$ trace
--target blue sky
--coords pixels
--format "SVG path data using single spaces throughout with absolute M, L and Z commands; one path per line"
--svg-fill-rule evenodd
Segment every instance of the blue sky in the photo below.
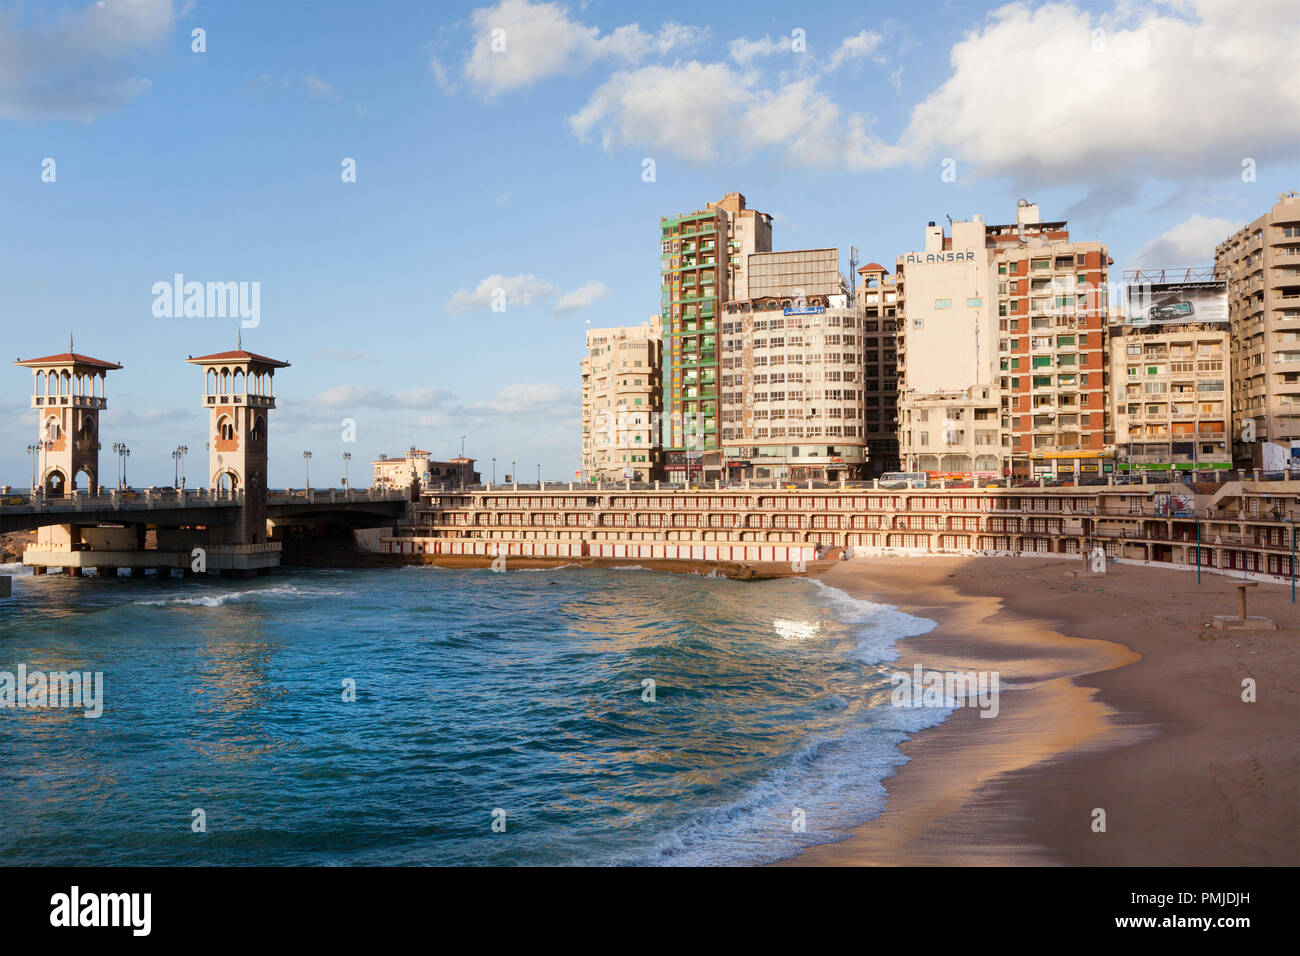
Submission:
M 1210 263 L 1215 241 L 1300 183 L 1300 26 L 1293 2 L 1258 0 L 1248 19 L 1228 0 L 1171 3 L 811 5 L 792 14 L 789 3 L 169 3 L 163 0 L 11 5 L 0 0 L 0 218 L 0 327 L 13 358 L 63 351 L 72 330 L 79 351 L 126 364 L 111 377 L 102 441 L 130 444 L 132 483 L 171 483 L 171 447 L 205 442 L 198 373 L 184 357 L 234 347 L 235 320 L 154 317 L 152 285 L 182 272 L 188 280 L 260 282 L 261 324 L 244 332 L 244 347 L 294 363 L 277 377 L 270 482 L 301 485 L 302 449 L 313 450 L 313 484 L 334 483 L 343 450 L 359 462 L 414 445 L 450 457 L 464 432 L 468 454 L 556 479 L 572 476 L 579 450 L 579 366 L 587 327 L 641 322 L 658 309 L 658 219 L 739 189 L 753 207 L 773 214 L 775 248 L 859 245 L 862 259 L 886 264 L 919 244 L 924 222 L 980 213 L 993 222 L 1011 219 L 1020 196 L 1039 202 L 1044 218 L 1069 218 L 1075 237 L 1108 241 L 1117 268 Z M 26 403 L 31 373 L 11 367 L 0 395 L 0 482 L 26 485 L 35 420 Z M 505 312 L 487 307 L 492 288 L 506 290 Z M 342 442 L 342 419 L 356 420 L 356 444 Z M 344 159 L 356 160 L 356 182 L 341 181 Z M 192 30 L 205 30 L 206 51 L 193 52 Z M 42 181 L 44 159 L 54 159 L 55 181 Z M 643 181 L 644 159 L 654 159 L 654 181 Z

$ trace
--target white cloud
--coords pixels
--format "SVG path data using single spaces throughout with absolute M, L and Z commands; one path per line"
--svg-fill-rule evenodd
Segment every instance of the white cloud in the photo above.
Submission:
M 174 14 L 170 0 L 99 0 L 76 10 L 64 10 L 49 23 L 38 26 L 20 26 L 18 12 L 0 12 L 0 115 L 20 119 L 67 119 L 90 121 L 115 110 L 150 88 L 149 79 L 135 75 L 130 59 L 156 45 L 173 29 Z
M 337 98 L 337 94 L 331 84 L 312 74 L 309 74 L 305 76 L 303 81 L 310 95 L 317 98 Z
M 611 294 L 611 290 L 602 283 L 592 280 L 571 292 L 562 294 L 559 298 L 554 309 L 554 314 L 558 316 L 569 315 L 587 308 L 599 299 Z
M 694 61 L 670 67 L 654 66 L 612 74 L 595 92 L 580 111 L 569 118 L 570 127 L 583 140 L 600 127 L 602 144 L 607 151 L 643 143 L 701 164 L 715 161 L 719 156 L 719 137 L 729 128 L 736 110 L 753 97 L 744 87 L 739 76 L 726 63 L 704 64 Z
M 447 95 L 453 95 L 456 91 L 456 86 L 451 80 L 447 70 L 436 56 L 431 56 L 429 64 L 429 68 L 440 91 Z
M 454 315 L 490 310 L 495 301 L 503 301 L 507 305 L 529 306 L 539 298 L 556 295 L 559 291 L 556 287 L 532 275 L 519 275 L 508 277 L 498 274 L 483 278 L 473 290 L 457 290 L 446 304 L 447 311 Z
M 1133 257 L 1131 268 L 1153 268 L 1209 265 L 1213 263 L 1215 246 L 1245 224 L 1225 218 L 1214 218 L 1196 214 L 1172 227 L 1162 234 L 1147 241 Z
M 489 402 L 472 403 L 464 407 L 467 412 L 481 414 L 489 412 L 511 415 L 523 413 L 546 411 L 549 406 L 562 405 L 569 406 L 577 404 L 578 393 L 571 389 L 555 384 L 512 384 L 501 389 L 496 398 Z
M 889 150 L 869 131 L 873 120 L 865 114 L 844 114 L 828 96 L 816 89 L 816 78 L 799 79 L 771 88 L 762 88 L 755 73 L 739 73 L 726 63 L 703 64 L 693 61 L 671 67 L 653 66 L 613 74 L 569 120 L 570 128 L 583 140 L 599 130 L 603 147 L 609 150 L 637 145 L 662 150 L 700 164 L 714 162 L 724 154 L 741 156 L 769 146 L 783 149 L 788 160 L 800 166 L 842 166 L 853 170 L 887 165 Z
M 731 58 L 741 66 L 746 66 L 755 58 L 770 56 L 782 52 L 791 52 L 791 42 L 789 38 L 774 39 L 765 36 L 757 40 L 751 41 L 746 37 L 741 37 L 732 41 L 729 45 L 728 51 Z
M 1293 154 L 1300 131 L 1300 23 L 1293 0 L 1259 0 L 1245 16 L 1233 0 L 1185 0 L 1151 7 L 1118 0 L 1110 12 L 1090 13 L 1070 3 L 1004 5 L 951 48 L 949 78 L 913 109 L 906 127 L 893 143 L 879 137 L 871 114 L 847 111 L 817 87 L 821 76 L 864 58 L 889 67 L 882 34 L 866 29 L 841 41 L 821 70 L 767 81 L 747 64 L 788 47 L 780 38 L 738 39 L 729 44 L 733 63 L 693 61 L 628 69 L 609 76 L 568 122 L 582 140 L 597 137 L 606 150 L 634 147 L 661 151 L 701 165 L 767 148 L 780 150 L 791 164 L 870 170 L 955 157 L 962 175 L 1007 175 L 1027 185 L 1087 182 L 1091 185 L 1236 174 L 1247 156 L 1261 162 Z M 887 77 L 901 91 L 902 65 Z
M 473 290 L 457 290 L 446 304 L 446 309 L 452 316 L 481 311 L 491 311 L 493 305 L 503 300 L 506 306 L 528 307 L 539 300 L 556 298 L 555 315 L 560 316 L 572 314 L 586 308 L 598 299 L 610 294 L 610 290 L 601 283 L 593 280 L 570 292 L 564 292 L 558 287 L 531 274 L 508 277 L 499 274 L 483 278 Z
M 599 29 L 571 19 L 566 8 L 556 3 L 531 3 L 526 0 L 503 0 L 495 7 L 474 9 L 470 19 L 476 38 L 465 65 L 465 75 L 472 85 L 489 97 L 525 88 L 545 78 L 578 73 L 602 59 L 633 63 L 653 53 L 661 55 L 697 45 L 707 37 L 708 30 L 666 22 L 657 33 L 647 33 L 635 24 L 621 26 L 602 36 Z
M 829 60 L 826 71 L 831 71 L 850 61 L 870 57 L 878 63 L 885 64 L 886 58 L 877 52 L 884 40 L 883 34 L 874 31 L 865 30 L 844 39 Z
M 1185 173 L 1232 172 L 1244 156 L 1260 157 L 1294 149 L 1300 125 L 1300 23 L 1293 0 L 1260 0 L 1246 12 L 1228 0 L 1185 0 L 1169 8 L 1188 16 L 1168 16 L 1160 9 L 1120 4 L 1113 13 L 1093 16 L 1070 4 L 1055 3 L 1033 8 L 1017 2 L 993 12 L 983 29 L 969 34 L 952 48 L 949 80 L 915 108 L 900 143 L 908 159 L 929 160 L 948 155 L 990 174 L 1014 174 L 1031 181 L 1090 181 L 1139 172 L 1171 179 Z

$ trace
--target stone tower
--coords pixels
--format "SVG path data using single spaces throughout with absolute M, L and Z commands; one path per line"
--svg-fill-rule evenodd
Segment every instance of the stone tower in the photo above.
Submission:
M 47 496 L 60 496 L 77 487 L 95 495 L 99 489 L 100 413 L 107 408 L 104 385 L 107 372 L 123 368 L 118 364 L 75 353 L 70 335 L 68 351 L 60 354 L 18 361 L 16 365 L 33 369 L 35 383 L 30 407 L 38 411 L 38 485 Z
M 233 527 L 212 530 L 230 544 L 258 544 L 266 541 L 266 515 L 269 412 L 275 407 L 272 383 L 275 369 L 289 367 L 289 363 L 242 350 L 242 340 L 236 350 L 189 358 L 190 363 L 201 366 L 204 371 L 203 403 L 209 412 L 208 446 L 209 456 L 208 485 L 215 493 L 229 495 L 244 494 L 243 518 Z

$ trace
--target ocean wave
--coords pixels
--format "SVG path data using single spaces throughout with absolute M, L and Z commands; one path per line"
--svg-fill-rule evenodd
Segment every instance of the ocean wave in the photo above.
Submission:
M 138 606 L 188 606 L 210 608 L 216 608 L 231 603 L 237 603 L 257 598 L 300 598 L 307 599 L 345 595 L 350 592 L 344 590 L 324 588 L 300 587 L 293 585 L 285 585 L 264 588 L 208 594 L 190 597 L 176 597 L 132 602 Z
M 877 817 L 886 807 L 887 793 L 883 783 L 909 760 L 898 747 L 916 731 L 938 724 L 952 711 L 932 709 L 926 711 L 882 708 L 873 713 L 870 725 L 839 736 L 811 741 L 790 756 L 787 762 L 732 802 L 699 813 L 690 822 L 663 836 L 648 852 L 610 862 L 661 866 L 754 865 L 793 857 L 810 846 L 843 840 L 856 828 Z
M 897 641 L 927 633 L 937 628 L 937 622 L 901 611 L 892 605 L 882 604 L 859 598 L 816 579 L 807 579 L 822 591 L 831 608 L 838 618 L 854 628 L 857 646 L 851 656 L 863 663 L 872 664 L 898 660 Z
M 810 846 L 845 839 L 853 830 L 875 818 L 885 809 L 887 794 L 883 782 L 908 760 L 898 747 L 914 733 L 943 722 L 953 711 L 945 708 L 854 707 L 844 696 L 832 695 L 817 707 L 824 712 L 852 714 L 855 720 L 833 735 L 819 737 L 804 744 L 742 796 L 722 806 L 703 811 L 686 824 L 663 836 L 648 853 L 619 861 L 661 866 L 748 865 L 790 858 Z M 814 578 L 809 578 L 834 616 L 849 627 L 856 643 L 849 656 L 861 664 L 874 665 L 898 659 L 897 641 L 934 630 L 936 621 L 905 613 L 892 606 L 858 598 Z M 776 618 L 772 626 L 785 640 L 802 641 L 814 638 L 821 629 L 817 623 Z M 796 829 L 796 813 L 803 821 L 803 830 Z

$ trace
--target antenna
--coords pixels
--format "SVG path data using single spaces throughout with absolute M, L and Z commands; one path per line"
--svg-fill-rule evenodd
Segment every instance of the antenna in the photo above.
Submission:
M 73 333 L 70 329 L 69 340 L 69 353 L 72 353 L 74 350 Z
M 237 350 L 242 350 L 242 325 L 237 328 Z
M 849 299 L 849 307 L 855 306 L 856 292 L 856 271 L 858 264 L 859 248 L 854 245 L 850 245 L 849 254 L 849 278 L 850 282 Z

